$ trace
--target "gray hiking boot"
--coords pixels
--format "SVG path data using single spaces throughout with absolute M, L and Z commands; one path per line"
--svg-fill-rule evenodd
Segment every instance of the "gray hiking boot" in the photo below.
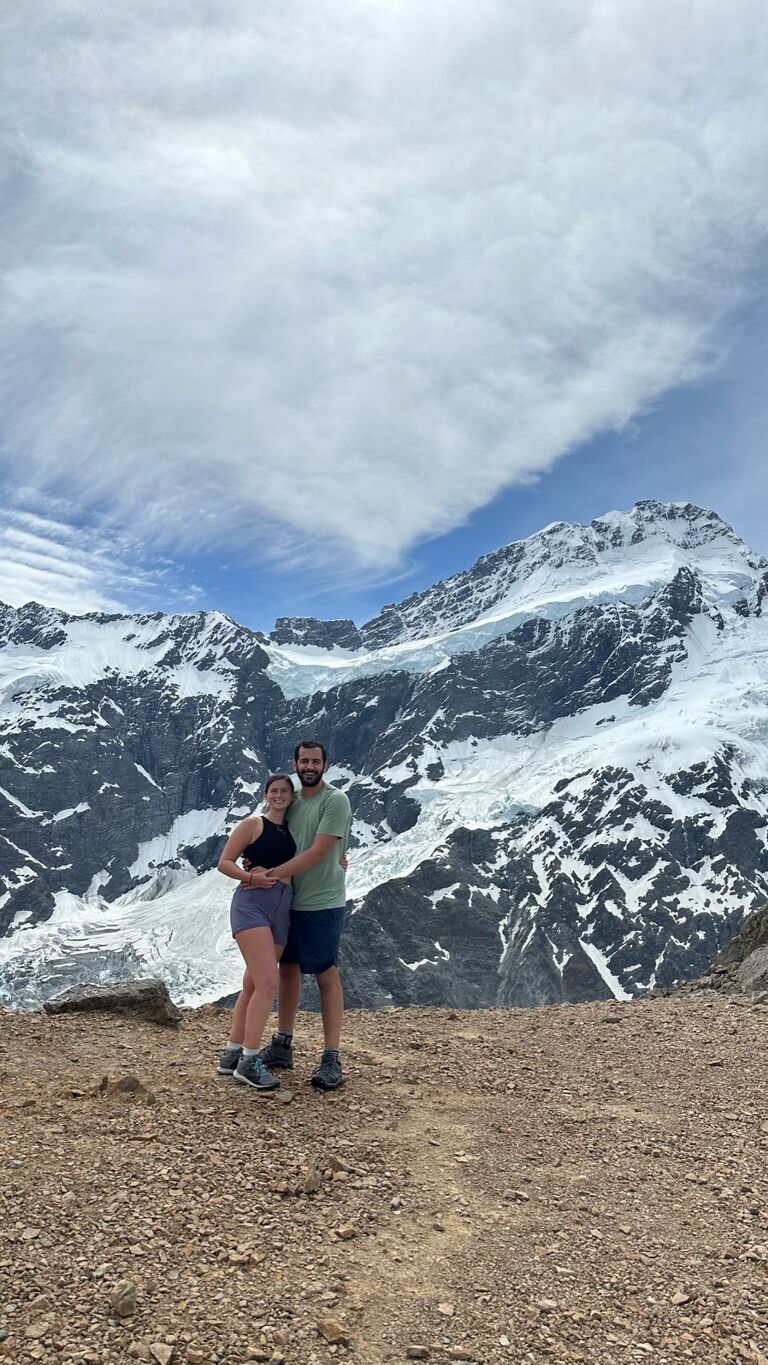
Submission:
M 264 1092 L 277 1090 L 280 1086 L 280 1082 L 278 1078 L 272 1075 L 258 1055 L 247 1058 L 241 1057 L 234 1074 L 235 1082 L 243 1083 Z
M 315 1088 L 324 1091 L 332 1091 L 338 1089 L 343 1082 L 342 1067 L 337 1053 L 326 1049 L 323 1053 L 320 1063 L 312 1075 L 310 1081 L 311 1085 Z
M 281 1041 L 278 1035 L 273 1035 L 271 1041 L 258 1054 L 260 1060 L 267 1066 L 272 1068 L 289 1070 L 293 1069 L 293 1048 L 291 1044 L 287 1044 Z
M 241 1057 L 242 1048 L 228 1046 L 220 1053 L 216 1070 L 219 1075 L 230 1076 L 234 1075 L 236 1069 Z

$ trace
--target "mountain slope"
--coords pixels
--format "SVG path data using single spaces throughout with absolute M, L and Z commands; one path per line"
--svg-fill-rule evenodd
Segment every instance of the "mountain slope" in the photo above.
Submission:
M 768 561 L 748 549 L 716 515 L 688 505 L 646 502 L 583 527 L 558 524 L 481 559 L 472 569 L 384 611 L 358 630 L 351 622 L 280 621 L 271 638 L 245 630 L 222 615 L 72 618 L 34 606 L 0 614 L 0 801 L 3 809 L 0 991 L 27 1004 L 95 971 L 123 975 L 158 965 L 182 1000 L 199 1003 L 235 988 L 240 966 L 227 929 L 228 886 L 212 868 L 224 831 L 254 805 L 266 770 L 286 767 L 296 738 L 309 732 L 326 740 L 335 766 L 330 777 L 349 792 L 356 820 L 349 883 L 352 913 L 346 937 L 347 988 L 352 1003 L 528 1004 L 626 995 L 699 973 L 768 890 L 768 629 L 764 612 Z

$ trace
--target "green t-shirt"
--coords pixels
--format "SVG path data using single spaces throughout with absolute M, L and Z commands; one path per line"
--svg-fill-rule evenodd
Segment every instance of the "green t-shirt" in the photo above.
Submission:
M 342 908 L 346 902 L 345 873 L 338 861 L 347 849 L 352 818 L 349 800 L 345 794 L 332 786 L 325 785 L 318 794 L 305 799 L 298 793 L 287 812 L 288 823 L 299 854 L 310 848 L 317 834 L 335 836 L 337 842 L 318 865 L 293 878 L 294 892 L 293 908 L 302 910 Z

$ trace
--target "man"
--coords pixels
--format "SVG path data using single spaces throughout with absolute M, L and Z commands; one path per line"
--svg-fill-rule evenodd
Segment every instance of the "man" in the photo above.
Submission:
M 314 739 L 301 740 L 294 750 L 294 768 L 302 785 L 286 816 L 298 851 L 294 858 L 268 870 L 254 870 L 251 884 L 269 886 L 278 878 L 293 877 L 294 893 L 288 941 L 279 966 L 278 1031 L 258 1056 L 271 1069 L 291 1069 L 293 1065 L 292 1038 L 299 1001 L 302 974 L 314 974 L 319 989 L 325 1047 L 319 1064 L 310 1080 L 315 1088 L 329 1092 L 338 1089 L 343 1080 L 339 1051 L 344 1005 L 337 960 L 346 900 L 345 871 L 338 861 L 346 852 L 351 824 L 351 808 L 346 795 L 323 780 L 328 760 L 325 747 Z

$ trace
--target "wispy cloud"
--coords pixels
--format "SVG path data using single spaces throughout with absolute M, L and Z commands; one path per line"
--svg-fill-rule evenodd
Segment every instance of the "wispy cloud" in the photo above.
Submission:
M 143 547 L 124 534 L 108 533 L 62 519 L 67 510 L 60 499 L 56 505 L 57 516 L 48 516 L 17 506 L 7 506 L 0 510 L 0 600 L 15 607 L 34 600 L 66 610 L 72 614 L 156 609 L 158 597 L 182 609 L 197 604 L 202 591 L 195 587 L 186 590 L 174 565 L 166 559 L 148 559 Z
M 594 433 L 626 422 L 669 389 L 707 371 L 728 346 L 728 316 L 745 295 L 768 225 L 765 9 L 755 0 L 691 7 L 658 0 L 555 0 L 403 3 L 399 0 L 300 0 L 290 7 L 190 0 L 184 5 L 36 4 L 6 8 L 1 36 L 6 54 L 4 108 L 16 117 L 3 197 L 1 444 L 11 473 L 89 506 L 109 507 L 114 523 L 163 546 L 232 544 L 243 562 L 263 556 L 355 571 L 394 566 L 415 542 L 455 525 L 509 484 L 528 479 Z M 27 572 L 44 574 L 44 551 L 27 543 Z

